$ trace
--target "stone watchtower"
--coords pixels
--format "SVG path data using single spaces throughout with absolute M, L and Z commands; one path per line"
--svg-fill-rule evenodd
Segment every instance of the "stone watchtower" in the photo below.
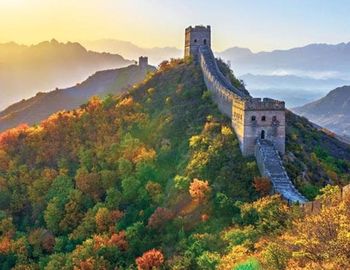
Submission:
M 146 69 L 148 66 L 148 57 L 140 56 L 139 59 L 139 67 L 142 69 Z
M 197 26 L 193 27 L 191 26 L 185 29 L 185 58 L 190 56 L 194 58 L 192 59 L 197 59 L 199 47 L 204 45 L 209 46 L 210 49 L 211 47 L 211 30 L 210 26 Z
M 285 152 L 285 104 L 283 101 L 279 101 L 267 98 L 262 99 L 258 98 L 252 98 L 250 99 L 242 100 L 236 99 L 233 104 L 232 124 L 239 140 L 241 150 L 244 156 L 254 155 L 257 140 L 267 140 L 273 143 L 276 149 L 283 155 Z

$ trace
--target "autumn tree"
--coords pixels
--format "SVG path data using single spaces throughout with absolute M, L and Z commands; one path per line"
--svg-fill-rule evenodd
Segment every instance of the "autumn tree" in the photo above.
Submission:
M 306 269 L 346 269 L 350 264 L 350 240 L 349 236 L 350 222 L 350 198 L 349 196 L 340 201 L 339 188 L 335 187 L 327 187 L 322 191 L 327 193 L 319 197 L 323 205 L 319 213 L 308 215 L 295 221 L 294 225 L 291 230 L 282 236 L 285 249 L 290 252 L 293 256 L 289 263 L 295 267 L 290 269 L 301 269 L 302 266 Z
M 208 181 L 203 181 L 198 179 L 194 179 L 192 183 L 190 185 L 189 192 L 193 200 L 199 203 L 206 201 L 208 199 L 211 189 L 209 185 Z
M 263 196 L 265 196 L 269 194 L 271 190 L 271 183 L 269 179 L 265 177 L 254 177 L 253 184 L 255 190 Z
M 156 249 L 152 249 L 144 253 L 143 254 L 142 256 L 137 258 L 136 261 L 136 265 L 137 263 L 138 270 L 147 270 L 160 269 L 161 266 L 164 262 L 164 257 L 161 251 L 160 251 Z
M 155 211 L 150 217 L 148 221 L 148 225 L 150 228 L 157 229 L 161 229 L 166 223 L 174 218 L 174 213 L 170 210 L 166 208 L 164 208 L 158 207 Z
M 99 201 L 103 193 L 102 183 L 101 178 L 99 174 L 95 172 L 88 172 L 86 169 L 82 168 L 77 171 L 77 174 L 75 178 L 77 188 L 83 192 L 89 194 L 95 201 Z
M 118 220 L 123 216 L 122 212 L 118 210 L 109 210 L 108 208 L 102 207 L 100 208 L 99 208 L 95 216 L 95 220 L 98 231 L 101 232 L 107 231 L 113 229 L 113 227 Z

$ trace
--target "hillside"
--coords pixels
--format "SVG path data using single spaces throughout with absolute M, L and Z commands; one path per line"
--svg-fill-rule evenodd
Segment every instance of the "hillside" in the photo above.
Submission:
M 15 43 L 10 43 L 0 44 L 0 110 L 23 98 L 27 98 L 34 95 L 40 91 L 48 91 L 57 88 L 67 87 L 83 80 L 96 71 L 127 66 L 134 63 L 116 54 L 100 53 L 88 51 L 78 43 L 61 43 L 55 40 L 52 40 L 29 46 L 19 45 Z
M 159 71 L 123 95 L 103 99 L 94 98 L 75 111 L 55 114 L 36 127 L 22 126 L 0 134 L 0 265 L 5 269 L 26 267 L 32 269 L 143 269 L 261 269 L 279 269 L 288 262 L 300 265 L 313 261 L 306 255 L 293 258 L 292 251 L 298 251 L 299 246 L 277 248 L 279 243 L 273 243 L 300 217 L 300 213 L 282 202 L 278 196 L 258 198 L 268 190 L 259 175 L 254 159 L 242 158 L 237 139 L 230 126 L 230 120 L 219 113 L 206 89 L 199 66 L 174 59 L 171 63 L 163 63 Z M 289 112 L 286 167 L 306 196 L 314 197 L 323 183 L 319 180 L 349 182 L 350 149 L 333 138 L 314 129 L 308 121 Z M 274 260 L 279 251 L 283 255 L 284 261 Z M 300 231 L 293 234 L 297 243 Z M 222 72 L 227 73 L 228 69 L 222 66 Z M 323 219 L 318 223 L 323 227 Z
M 72 87 L 64 89 L 59 89 L 46 93 L 39 93 L 35 96 L 26 100 L 23 100 L 10 106 L 0 113 L 0 132 L 18 125 L 24 123 L 31 125 L 39 122 L 50 116 L 53 113 L 63 110 L 71 110 L 76 108 L 87 101 L 93 96 L 100 96 L 102 97 L 108 94 L 117 94 L 123 92 L 132 85 L 141 81 L 145 78 L 148 72 L 154 72 L 156 69 L 150 66 L 146 69 L 142 69 L 138 66 L 132 65 L 125 68 L 102 71 L 96 73 L 83 82 Z
M 340 135 L 345 135 L 350 136 L 350 86 L 344 86 L 335 89 L 330 92 L 324 97 L 320 99 L 313 102 L 307 104 L 301 107 L 294 108 L 293 111 L 301 115 L 306 117 L 315 123 L 323 127 L 325 127 L 336 133 Z

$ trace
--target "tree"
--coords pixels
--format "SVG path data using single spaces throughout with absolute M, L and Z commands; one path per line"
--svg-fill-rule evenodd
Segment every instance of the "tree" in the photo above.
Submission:
M 99 208 L 95 216 L 95 220 L 97 228 L 99 232 L 104 232 L 109 230 L 113 230 L 113 228 L 117 220 L 118 221 L 123 215 L 122 211 L 116 210 L 111 211 L 107 208 L 103 207 L 100 208 Z
M 263 196 L 265 196 L 269 194 L 271 190 L 271 183 L 269 179 L 265 177 L 254 177 L 253 184 L 255 190 Z
M 203 181 L 198 179 L 194 179 L 190 186 L 189 191 L 190 194 L 193 200 L 199 203 L 203 202 L 207 200 L 210 193 L 211 189 L 209 185 L 208 181 Z
M 163 195 L 162 190 L 161 184 L 150 181 L 149 181 L 146 186 L 146 189 L 151 198 L 154 203 L 160 203 Z
M 150 217 L 148 221 L 148 226 L 153 229 L 161 229 L 166 223 L 174 218 L 174 213 L 168 209 L 164 208 L 158 207 L 155 211 Z
M 303 266 L 306 269 L 347 269 L 350 264 L 350 239 L 349 235 L 350 225 L 350 197 L 344 198 L 344 200 L 340 200 L 338 189 L 324 188 L 324 194 L 319 197 L 323 205 L 319 213 L 315 214 L 311 214 L 295 221 L 292 229 L 283 235 L 282 242 L 285 249 L 290 252 L 293 256 L 289 263 L 293 265 L 297 269 Z
M 78 226 L 81 222 L 81 220 L 84 216 L 84 206 L 83 195 L 81 191 L 77 190 L 74 190 L 70 193 L 69 200 L 65 205 L 64 208 L 65 214 L 64 212 L 64 217 L 60 223 L 59 224 L 61 231 L 66 232 L 70 232 Z
M 136 265 L 137 263 L 138 270 L 147 270 L 160 269 L 161 266 L 164 262 L 164 257 L 161 251 L 154 249 L 144 252 L 142 256 L 137 258 L 136 261 Z
M 103 193 L 102 183 L 100 175 L 98 173 L 94 172 L 89 173 L 85 168 L 80 168 L 77 172 L 75 179 L 77 188 L 83 192 L 89 194 L 95 201 L 99 201 Z
M 54 197 L 49 203 L 44 213 L 44 217 L 46 224 L 47 228 L 51 231 L 55 233 L 59 233 L 60 229 L 59 225 L 64 215 L 64 204 L 60 201 L 58 197 Z

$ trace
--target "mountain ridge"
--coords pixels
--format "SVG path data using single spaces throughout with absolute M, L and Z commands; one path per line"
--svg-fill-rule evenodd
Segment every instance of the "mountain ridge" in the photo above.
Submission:
M 317 100 L 300 107 L 293 108 L 293 111 L 299 114 L 308 118 L 312 121 L 319 125 L 327 128 L 336 133 L 340 135 L 350 135 L 350 86 L 343 86 L 335 89 L 331 91 L 325 96 Z
M 133 65 L 125 68 L 106 70 L 97 72 L 82 82 L 75 86 L 63 89 L 58 89 L 46 93 L 40 92 L 28 99 L 12 104 L 4 110 L 0 112 L 0 132 L 23 123 L 31 125 L 37 123 L 46 118 L 53 113 L 64 110 L 70 110 L 78 107 L 87 101 L 93 96 L 104 96 L 108 94 L 117 94 L 129 88 L 130 86 L 143 80 L 148 72 L 154 72 L 156 68 L 149 66 L 144 69 Z
M 27 98 L 38 92 L 57 88 L 67 87 L 81 81 L 91 74 L 99 70 L 128 66 L 129 65 L 135 63 L 125 59 L 120 55 L 105 53 L 99 53 L 87 50 L 81 44 L 74 42 L 61 43 L 54 39 L 50 41 L 44 41 L 30 46 L 13 43 L 0 44 L 0 89 L 1 93 L 0 104 L 0 109 L 5 107 L 14 102 L 23 98 Z

